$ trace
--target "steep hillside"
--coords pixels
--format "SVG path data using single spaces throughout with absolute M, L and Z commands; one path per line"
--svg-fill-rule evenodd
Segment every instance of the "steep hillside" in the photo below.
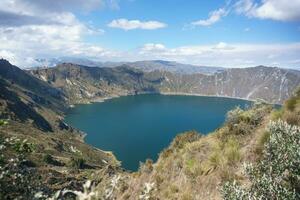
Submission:
M 69 103 L 80 103 L 92 101 L 100 101 L 108 97 L 111 97 L 125 95 L 148 92 L 157 92 L 156 85 L 160 83 L 160 79 L 148 79 L 143 72 L 130 68 L 125 65 L 115 68 L 107 68 L 89 67 L 70 64 L 62 64 L 53 68 L 32 70 L 31 73 L 42 80 L 47 82 L 57 88 L 61 89 L 68 97 Z
M 300 74 L 298 71 L 281 69 L 279 68 L 274 68 L 259 66 L 259 67 L 239 69 L 230 69 L 211 75 L 193 74 L 195 75 L 178 75 L 166 72 L 162 76 L 160 72 L 153 72 L 153 77 L 163 77 L 164 80 L 160 89 L 161 92 L 170 93 L 182 93 L 195 94 L 219 96 L 238 97 L 236 98 L 255 99 L 260 98 L 272 103 L 281 103 L 290 96 L 295 89 L 300 85 Z
M 150 72 L 145 72 L 131 68 L 126 65 L 114 68 L 105 68 L 89 67 L 65 63 L 53 68 L 31 70 L 30 72 L 35 76 L 64 91 L 71 103 L 79 103 L 93 101 L 97 101 L 111 97 L 140 93 L 150 92 L 173 94 L 187 94 L 202 95 L 223 96 L 248 99 L 263 99 L 271 103 L 281 103 L 288 98 L 300 83 L 300 73 L 299 71 L 259 66 L 259 67 L 239 69 L 230 69 L 217 72 L 211 75 L 201 74 L 185 74 L 185 75 L 158 70 Z
M 0 163 L 0 199 L 33 199 L 36 192 L 42 192 L 46 194 L 51 194 L 60 188 L 65 187 L 71 189 L 75 189 L 80 188 L 86 177 L 89 172 L 96 169 L 106 171 L 109 165 L 112 169 L 119 167 L 118 162 L 110 152 L 105 152 L 87 145 L 82 141 L 85 134 L 69 126 L 62 121 L 62 115 L 67 106 L 63 92 L 10 64 L 6 61 L 2 60 L 0 62 Z M 81 168 L 87 169 L 84 171 L 80 171 Z

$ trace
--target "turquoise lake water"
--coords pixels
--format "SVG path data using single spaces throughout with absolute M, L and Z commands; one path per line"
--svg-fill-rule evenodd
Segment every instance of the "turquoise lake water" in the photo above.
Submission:
M 87 133 L 85 140 L 87 143 L 104 150 L 112 151 L 121 162 L 123 167 L 126 169 L 134 171 L 138 169 L 140 161 L 144 162 L 148 158 L 156 160 L 160 152 L 169 145 L 173 138 L 179 133 L 190 130 L 195 130 L 203 134 L 206 134 L 220 127 L 224 122 L 227 112 L 237 106 L 243 107 L 248 106 L 252 103 L 244 100 L 216 97 L 182 96 L 151 94 L 144 94 L 146 95 L 127 96 L 108 100 L 102 103 L 96 103 L 85 105 L 78 105 L 70 110 L 65 119 L 67 123 Z

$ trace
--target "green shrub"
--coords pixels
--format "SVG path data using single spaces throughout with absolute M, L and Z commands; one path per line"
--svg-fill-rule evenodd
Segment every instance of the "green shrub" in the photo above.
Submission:
M 232 126 L 231 125 L 229 130 L 231 135 L 246 135 L 250 134 L 253 129 L 253 128 L 254 127 L 249 124 L 243 121 L 239 123 Z
M 54 158 L 53 156 L 47 153 L 48 154 L 44 154 L 42 159 L 44 163 L 56 166 L 64 166 L 64 163 L 62 163 Z
M 179 149 L 183 148 L 185 144 L 194 142 L 194 141 L 198 140 L 201 136 L 198 132 L 194 131 L 188 131 L 190 132 L 186 132 L 182 134 L 177 135 L 173 141 L 172 140 L 171 148 L 178 149 Z
M 254 104 L 250 109 L 246 110 L 244 110 L 239 107 L 236 108 L 228 112 L 227 115 L 226 122 L 230 130 L 230 132 L 236 135 L 243 134 L 241 135 L 248 134 L 254 128 L 259 125 L 260 125 L 265 115 L 271 111 L 272 107 L 265 104 Z
M 249 187 L 245 188 L 241 187 L 236 181 L 226 183 L 221 190 L 224 199 L 232 200 L 245 199 L 287 199 L 292 200 L 300 199 L 300 155 L 300 150 L 299 146 L 300 142 L 300 127 L 296 126 L 292 126 L 282 121 L 271 122 L 269 126 L 270 138 L 268 142 L 267 142 L 263 151 L 263 158 L 255 165 L 251 164 L 245 165 L 245 170 L 251 183 Z
M 139 172 L 140 171 L 145 173 L 149 173 L 152 172 L 153 168 L 153 161 L 150 159 L 146 159 L 146 162 L 144 163 L 140 162 Z
M 83 169 L 86 162 L 85 159 L 84 159 L 80 157 L 71 157 L 69 164 L 70 167 L 77 169 Z
M 1 119 L 0 122 L 0 126 L 7 125 L 9 123 L 5 120 Z
M 17 138 L 18 139 L 16 139 L 11 143 L 12 147 L 16 152 L 21 153 L 30 153 L 34 151 L 35 147 L 36 146 L 32 143 L 27 142 L 27 139 L 23 140 L 21 140 Z
M 243 114 L 244 110 L 243 111 L 240 107 L 236 107 L 236 108 L 232 110 L 227 113 L 226 122 L 229 124 L 233 125 L 239 123 L 241 119 L 241 115 Z
M 171 149 L 167 148 L 168 149 L 164 149 L 161 153 L 160 156 L 163 158 L 167 158 L 171 155 L 173 151 Z
M 45 154 L 43 157 L 43 161 L 47 163 L 50 163 L 53 159 L 51 155 L 49 154 Z

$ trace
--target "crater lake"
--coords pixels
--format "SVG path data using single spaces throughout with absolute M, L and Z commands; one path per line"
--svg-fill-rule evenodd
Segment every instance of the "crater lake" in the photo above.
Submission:
M 230 110 L 238 106 L 242 108 L 251 105 L 251 102 L 246 100 L 218 97 L 192 96 L 173 95 L 143 94 L 144 95 L 127 96 L 106 100 L 105 102 L 82 105 L 77 105 L 69 110 L 65 118 L 65 122 L 74 127 L 86 133 L 85 142 L 103 150 L 112 151 L 124 168 L 133 171 L 137 170 L 139 166 L 139 162 L 144 162 L 148 157 L 154 161 L 158 158 L 158 154 L 171 143 L 172 139 L 178 134 L 191 130 L 195 130 L 202 134 L 207 134 L 213 131 L 222 125 L 226 118 L 226 113 Z

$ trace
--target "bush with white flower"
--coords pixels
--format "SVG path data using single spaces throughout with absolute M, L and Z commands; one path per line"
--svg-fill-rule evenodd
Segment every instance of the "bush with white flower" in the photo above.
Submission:
M 241 187 L 236 181 L 225 183 L 221 191 L 224 199 L 232 200 L 249 199 L 286 199 L 293 200 L 300 199 L 300 127 L 296 126 L 292 126 L 280 120 L 279 121 L 270 123 L 268 129 L 271 134 L 270 139 L 265 145 L 262 159 L 256 164 L 245 164 L 245 172 L 251 183 L 249 187 Z

